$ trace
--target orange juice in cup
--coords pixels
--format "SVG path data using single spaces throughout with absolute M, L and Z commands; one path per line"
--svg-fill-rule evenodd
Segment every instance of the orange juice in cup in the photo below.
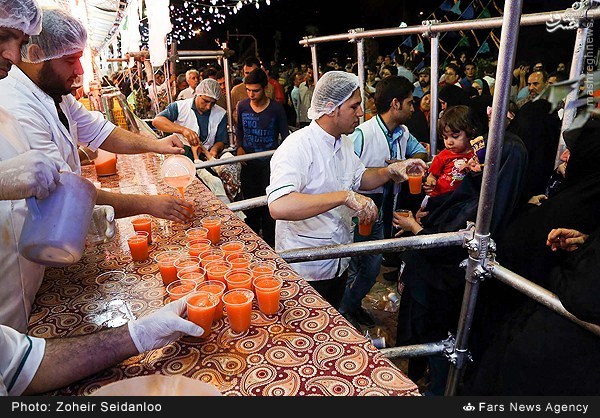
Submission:
M 170 283 L 177 280 L 177 269 L 174 264 L 177 259 L 181 256 L 181 253 L 174 251 L 164 251 L 159 253 L 154 256 L 155 261 L 158 263 L 159 269 L 162 279 L 164 285 L 168 285 Z
M 204 266 L 209 263 L 213 261 L 224 260 L 225 262 L 224 252 L 221 250 L 217 248 L 213 248 L 200 254 L 199 257 L 201 265 Z
M 230 263 L 224 260 L 215 260 L 205 265 L 207 280 L 213 280 L 220 281 L 226 284 L 225 277 L 226 273 L 228 273 L 232 268 Z
M 223 294 L 222 299 L 225 306 L 231 329 L 237 333 L 245 332 L 249 329 L 251 320 L 252 304 L 254 296 L 253 291 L 246 289 L 232 289 Z
M 187 300 L 187 308 L 188 320 L 203 328 L 204 332 L 200 338 L 205 338 L 210 335 L 216 309 L 219 303 L 219 299 L 214 294 L 204 291 L 194 291 Z
M 252 254 L 244 252 L 239 253 L 235 253 L 229 254 L 225 259 L 232 264 L 232 268 L 249 268 L 253 258 Z
M 369 236 L 371 233 L 373 222 L 369 223 L 359 223 L 358 226 L 358 231 L 360 235 L 365 236 Z
M 278 277 L 274 277 L 272 276 L 265 276 L 257 277 L 253 282 L 259 308 L 260 311 L 265 314 L 270 315 L 276 314 L 279 308 L 279 304 L 281 289 L 283 283 L 282 279 Z
M 177 272 L 177 278 L 181 280 L 181 279 L 192 280 L 198 284 L 203 283 L 206 279 L 206 273 L 204 268 L 200 266 L 188 266 L 190 267 L 185 267 L 181 269 Z
M 217 216 L 209 216 L 202 219 L 201 223 L 202 227 L 208 229 L 207 238 L 211 240 L 212 243 L 216 245 L 220 240 L 221 218 Z
M 152 244 L 152 218 L 147 215 L 142 215 L 132 219 L 131 222 L 135 231 L 146 231 L 148 234 L 148 244 Z
M 250 268 L 253 273 L 253 277 L 257 277 L 267 275 L 273 275 L 276 269 L 276 264 L 272 261 L 256 261 L 250 264 Z
M 212 242 L 205 238 L 203 239 L 197 239 L 189 240 L 186 246 L 188 253 L 192 256 L 199 257 L 200 254 L 207 251 L 211 249 Z
M 167 293 L 172 301 L 177 300 L 186 295 L 195 291 L 197 285 L 195 281 L 189 280 L 176 280 L 170 283 L 166 288 Z
M 148 258 L 148 233 L 145 231 L 139 231 L 132 235 L 127 238 L 127 242 L 131 253 L 132 259 L 135 261 L 142 261 Z
M 244 242 L 238 240 L 234 240 L 221 244 L 219 248 L 225 253 L 225 257 L 226 257 L 231 254 L 240 253 L 244 252 L 245 246 Z
M 224 277 L 229 291 L 230 290 L 240 288 L 252 290 L 252 282 L 253 276 L 252 271 L 248 268 L 244 269 L 233 269 L 226 273 Z
M 194 268 L 198 271 L 200 271 L 200 265 L 198 257 L 191 256 L 185 253 L 179 257 L 174 263 L 175 266 L 178 272 L 185 268 L 189 267 Z
M 408 177 L 409 190 L 411 194 L 420 194 L 422 187 L 423 173 L 422 169 L 418 166 L 410 166 L 406 168 L 406 173 Z
M 214 318 L 215 322 L 223 317 L 223 305 L 222 296 L 226 289 L 226 285 L 224 282 L 211 280 L 200 283 L 197 287 L 196 291 L 205 291 L 214 294 L 218 299 L 218 303 L 215 310 Z
M 187 230 L 186 230 L 185 234 L 188 240 L 189 241 L 201 239 L 207 239 L 208 231 L 208 229 L 203 227 L 194 227 L 196 228 L 191 228 Z

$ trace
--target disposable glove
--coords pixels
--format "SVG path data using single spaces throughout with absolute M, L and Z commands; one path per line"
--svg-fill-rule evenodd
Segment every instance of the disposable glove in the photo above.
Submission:
M 153 313 L 139 319 L 128 322 L 128 328 L 132 339 L 139 353 L 163 347 L 184 335 L 190 335 L 196 337 L 200 336 L 205 332 L 201 327 L 187 320 L 182 318 L 187 309 L 186 301 L 188 297 L 184 297 L 170 303 Z
M 116 235 L 116 226 L 114 208 L 108 205 L 96 205 L 92 213 L 92 217 L 88 232 L 90 239 L 93 243 L 108 242 Z
M 42 152 L 37 150 L 29 150 L 29 151 L 4 161 L 0 161 L 0 200 L 18 200 L 34 196 L 39 199 L 45 199 L 55 189 L 60 178 L 59 170 L 59 165 L 53 160 Z
M 407 169 L 409 167 L 413 167 L 420 168 L 421 175 L 425 174 L 427 170 L 427 166 L 425 162 L 420 159 L 409 159 L 401 161 L 390 164 L 387 168 L 392 180 L 396 183 L 399 183 L 408 180 Z
M 348 191 L 344 204 L 351 209 L 356 211 L 356 216 L 357 214 L 360 224 L 364 223 L 368 224 L 372 223 L 377 219 L 378 213 L 377 207 L 374 203 L 373 200 L 368 197 L 352 191 Z

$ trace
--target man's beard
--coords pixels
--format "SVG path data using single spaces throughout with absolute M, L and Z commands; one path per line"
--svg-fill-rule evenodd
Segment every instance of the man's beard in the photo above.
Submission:
M 71 94 L 71 89 L 65 86 L 66 82 L 62 80 L 58 74 L 53 69 L 51 61 L 45 61 L 42 66 L 41 73 L 44 76 L 41 78 L 39 87 L 47 94 L 53 98 L 57 99 L 64 95 Z

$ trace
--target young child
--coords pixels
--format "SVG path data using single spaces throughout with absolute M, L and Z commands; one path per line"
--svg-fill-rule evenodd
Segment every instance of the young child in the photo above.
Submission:
M 474 113 L 468 106 L 460 105 L 447 108 L 438 121 L 438 129 L 444 141 L 445 149 L 435 156 L 429 169 L 429 173 L 424 186 L 425 193 L 431 197 L 443 195 L 456 189 L 466 174 L 465 167 L 474 154 L 471 142 L 477 135 L 478 127 Z

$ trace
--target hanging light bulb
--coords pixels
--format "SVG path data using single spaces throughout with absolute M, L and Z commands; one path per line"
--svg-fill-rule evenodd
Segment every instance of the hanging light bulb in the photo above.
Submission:
M 270 0 L 266 0 L 266 5 L 270 5 Z

